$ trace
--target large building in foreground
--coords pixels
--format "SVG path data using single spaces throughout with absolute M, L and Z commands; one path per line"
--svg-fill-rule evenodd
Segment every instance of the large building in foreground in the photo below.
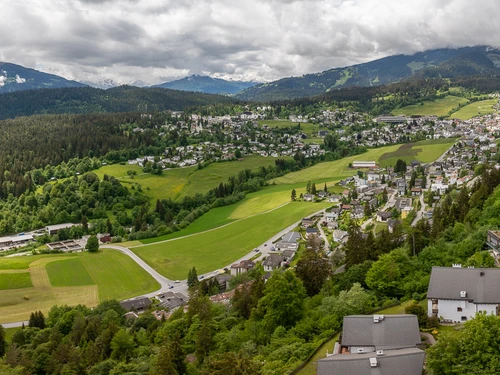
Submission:
M 344 320 L 341 341 L 336 343 L 332 354 L 328 354 L 326 358 L 317 361 L 317 375 L 391 375 L 399 374 L 410 375 L 421 375 L 424 361 L 425 353 L 416 346 L 421 343 L 417 317 L 414 315 L 375 315 L 371 316 L 345 316 Z

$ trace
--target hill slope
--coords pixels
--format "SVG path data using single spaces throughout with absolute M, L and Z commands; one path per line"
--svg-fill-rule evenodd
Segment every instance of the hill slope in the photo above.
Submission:
M 156 87 L 187 91 L 200 92 L 214 94 L 235 94 L 243 90 L 256 85 L 258 82 L 233 81 L 229 81 L 207 76 L 193 75 L 181 79 L 152 86 Z
M 83 87 L 87 85 L 74 81 L 68 80 L 59 76 L 45 73 L 18 65 L 4 62 L 0 62 L 0 93 L 4 93 L 34 89 L 45 88 Z
M 174 90 L 155 88 L 142 88 L 127 86 L 121 86 L 106 90 L 88 87 L 76 88 L 63 88 L 47 90 L 35 90 L 16 92 L 0 95 L 0 119 L 37 114 L 55 113 L 53 114 L 66 113 L 120 112 L 141 111 L 182 110 L 189 106 L 200 106 L 218 103 L 225 103 L 236 102 L 236 100 L 225 96 L 186 92 Z
M 341 68 L 337 68 L 314 74 L 310 74 L 299 77 L 289 77 L 274 82 L 261 84 L 247 89 L 236 95 L 239 99 L 262 101 L 289 99 L 316 95 L 342 88 L 376 86 L 400 81 L 416 75 L 419 78 L 468 76 L 482 74 L 498 74 L 500 70 L 496 68 L 500 61 L 500 51 L 484 46 L 466 47 L 455 49 L 439 49 L 420 52 L 413 55 L 399 55 L 391 56 L 370 62 Z

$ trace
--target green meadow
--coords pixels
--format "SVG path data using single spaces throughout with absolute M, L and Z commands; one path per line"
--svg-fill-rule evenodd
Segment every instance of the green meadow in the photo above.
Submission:
M 460 104 L 462 105 L 466 104 L 468 100 L 464 98 L 451 95 L 446 96 L 446 97 L 432 101 L 426 101 L 419 104 L 411 105 L 400 108 L 395 109 L 391 112 L 395 115 L 405 115 L 409 116 L 418 115 L 427 115 L 446 116 L 452 111 L 458 109 Z
M 26 320 L 32 311 L 39 310 L 45 313 L 54 305 L 66 304 L 71 305 L 84 304 L 90 307 L 95 306 L 101 301 L 111 299 L 121 300 L 153 291 L 159 288 L 158 283 L 145 271 L 141 268 L 128 256 L 117 251 L 104 249 L 95 254 L 89 253 L 46 255 L 17 257 L 13 258 L 0 258 L 0 323 L 15 321 Z
M 291 203 L 270 212 L 250 217 L 211 231 L 197 234 L 192 236 L 131 248 L 135 253 L 161 274 L 172 279 L 185 279 L 190 268 L 195 265 L 199 273 L 204 273 L 224 267 L 240 258 L 288 226 L 308 215 L 329 206 L 327 203 L 315 203 L 291 202 Z
M 498 103 L 498 99 L 491 99 L 487 100 L 484 100 L 471 103 L 463 107 L 459 110 L 451 115 L 450 118 L 454 118 L 462 120 L 467 120 L 482 115 L 494 113 L 494 108 L 492 107 Z

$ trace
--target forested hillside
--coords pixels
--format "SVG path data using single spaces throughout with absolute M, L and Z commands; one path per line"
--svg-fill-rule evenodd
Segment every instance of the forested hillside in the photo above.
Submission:
M 116 88 L 105 90 L 88 87 L 35 90 L 24 91 L 0 95 L 0 119 L 13 118 L 19 116 L 27 116 L 36 114 L 89 113 L 142 111 L 147 112 L 169 110 L 183 110 L 188 107 L 232 103 L 236 100 L 224 96 L 157 88 L 142 88 L 127 86 L 121 86 Z
M 82 173 L 88 171 L 91 167 L 74 158 L 95 157 L 103 156 L 112 150 L 120 149 L 124 152 L 133 149 L 136 154 L 143 148 L 153 145 L 157 141 L 151 138 L 151 133 L 147 131 L 130 134 L 133 128 L 140 125 L 146 127 L 146 124 L 164 123 L 164 116 L 160 119 L 146 117 L 142 117 L 137 113 L 129 114 L 99 114 L 77 115 L 41 115 L 0 121 L 0 130 L 2 134 L 0 138 L 0 197 L 4 198 L 11 194 L 18 196 L 28 189 L 32 189 L 34 184 L 41 184 L 53 177 L 61 178 L 66 176 L 43 170 L 48 164 L 54 167 L 70 161 L 70 168 L 73 174 L 77 172 Z
M 207 281 L 191 283 L 191 298 L 187 312 L 178 309 L 171 318 L 158 320 L 150 313 L 143 314 L 136 320 L 125 320 L 124 311 L 116 302 L 108 301 L 91 310 L 83 306 L 54 306 L 45 319 L 40 313 L 33 314 L 28 327 L 15 333 L 6 348 L 3 331 L 0 327 L 0 358 L 0 371 L 4 374 L 104 374 L 115 375 L 127 373 L 150 375 L 163 374 L 257 374 L 268 375 L 289 373 L 302 363 L 316 347 L 340 328 L 343 316 L 369 313 L 379 307 L 397 303 L 398 299 L 420 299 L 425 297 L 432 266 L 450 266 L 454 263 L 478 267 L 490 267 L 494 261 L 484 249 L 487 229 L 499 227 L 500 221 L 497 213 L 500 202 L 500 172 L 485 166 L 481 175 L 481 179 L 471 190 L 451 191 L 436 209 L 433 226 L 423 220 L 414 228 L 402 226 L 394 233 L 382 232 L 377 238 L 361 236 L 355 224 L 349 226 L 350 236 L 346 246 L 347 272 L 332 275 L 332 265 L 313 241 L 298 262 L 296 270 L 275 271 L 265 284 L 262 270 L 258 268 L 233 281 L 232 285 L 240 284 L 229 306 L 210 302 L 208 295 L 213 293 L 214 285 Z M 439 336 L 439 345 L 430 351 L 429 367 L 441 374 L 469 374 L 470 369 L 492 368 L 491 375 L 500 369 L 495 355 L 467 357 L 467 367 L 449 366 L 456 363 L 452 354 L 443 358 L 437 348 L 450 352 L 458 350 L 459 343 L 446 336 Z M 420 327 L 436 327 L 436 319 L 427 319 L 425 310 L 417 304 L 409 304 L 407 311 L 418 315 Z M 480 324 L 499 325 L 480 317 L 477 323 L 469 323 L 465 330 L 479 340 L 481 330 L 473 328 Z M 469 346 L 470 340 L 463 336 L 462 341 Z

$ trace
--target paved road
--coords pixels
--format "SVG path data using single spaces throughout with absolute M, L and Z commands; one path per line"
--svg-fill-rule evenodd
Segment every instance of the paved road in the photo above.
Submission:
M 19 322 L 5 323 L 0 324 L 5 328 L 13 328 L 22 327 L 23 323 L 27 327 L 29 323 L 29 321 L 23 321 Z

